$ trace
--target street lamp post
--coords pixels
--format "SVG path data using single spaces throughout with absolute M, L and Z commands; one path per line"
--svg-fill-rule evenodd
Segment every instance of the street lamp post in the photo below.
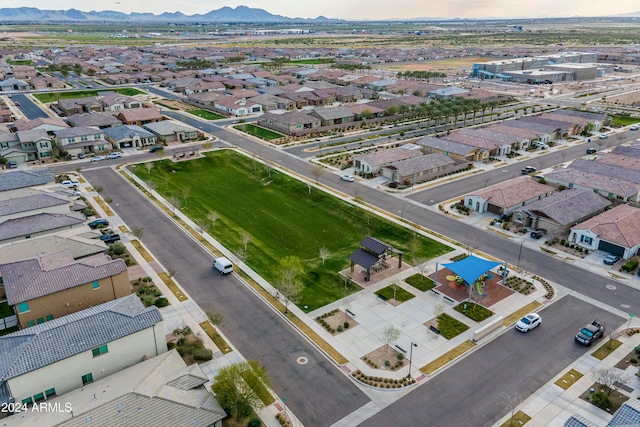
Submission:
M 517 269 L 518 273 L 520 271 L 519 268 L 521 257 L 522 249 L 524 242 L 524 241 L 525 240 L 521 241 L 518 256 L 517 265 Z
M 417 347 L 417 344 L 412 342 L 411 343 L 409 359 L 409 370 L 407 378 L 410 379 L 411 379 L 412 358 L 412 353 L 413 347 Z

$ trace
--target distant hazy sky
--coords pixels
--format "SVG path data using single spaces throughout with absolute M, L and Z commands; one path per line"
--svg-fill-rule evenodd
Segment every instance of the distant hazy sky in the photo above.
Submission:
M 99 10 L 114 10 L 126 13 L 135 12 L 151 12 L 156 14 L 179 11 L 188 15 L 208 12 L 225 6 L 234 7 L 240 5 L 265 9 L 271 13 L 291 17 L 314 18 L 321 15 L 331 18 L 339 18 L 351 20 L 424 17 L 467 18 L 500 17 L 545 17 L 568 16 L 603 16 L 640 11 L 639 0 L 458 0 L 274 0 L 247 0 L 233 1 L 203 0 L 174 1 L 166 0 L 64 0 L 52 2 L 51 0 L 2 0 L 0 7 L 36 7 L 40 9 L 78 9 L 82 11 Z

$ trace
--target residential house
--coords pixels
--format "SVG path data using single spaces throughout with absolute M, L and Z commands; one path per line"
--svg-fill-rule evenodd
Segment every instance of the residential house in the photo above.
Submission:
M 57 193 L 53 193 L 38 191 L 26 191 L 18 190 L 16 191 L 9 191 L 0 193 L 0 221 L 4 222 L 6 220 L 43 213 L 65 214 L 70 212 L 71 203 L 69 195 Z
M 74 212 L 70 212 L 65 214 L 43 213 L 6 220 L 0 223 L 0 244 L 5 244 L 50 234 L 83 226 L 85 218 L 82 214 Z
M 84 237 L 85 233 L 83 228 L 77 228 L 78 234 L 71 234 L 67 232 L 55 235 L 51 235 L 14 242 L 8 245 L 0 245 L 0 258 L 3 263 L 9 263 L 31 258 L 36 258 L 40 256 L 66 250 L 72 254 L 73 259 L 78 259 L 103 253 L 108 249 L 107 245 L 99 239 L 92 239 Z M 3 298 L 7 297 L 3 294 Z
M 51 156 L 51 139 L 44 130 L 38 129 L 21 131 L 13 133 L 0 132 L 0 155 L 4 157 L 7 161 L 14 161 L 18 163 L 25 163 L 29 161 L 35 161 L 41 159 L 47 158 Z
M 0 122 L 4 123 L 8 123 L 13 121 L 14 118 L 11 110 L 7 108 L 0 108 Z
M 44 117 L 46 118 L 26 119 L 19 119 L 14 122 L 14 126 L 17 131 L 23 131 L 37 129 L 41 129 L 47 132 L 47 134 L 54 136 L 53 135 L 56 130 L 66 129 L 70 127 L 69 124 L 60 118 L 56 117 Z
M 38 73 L 34 66 L 27 65 L 13 65 L 12 68 L 14 78 L 19 79 L 30 79 L 37 76 Z
M 608 421 L 606 425 L 602 424 L 600 419 L 598 417 L 598 422 L 592 421 L 590 419 L 580 415 L 576 415 L 569 417 L 562 427 L 596 427 L 600 426 L 605 427 L 630 427 L 640 425 L 640 401 L 635 399 L 629 399 L 623 403 L 618 410 L 614 413 L 612 418 Z
M 231 116 L 240 117 L 252 114 L 262 113 L 262 107 L 261 105 L 243 98 L 238 98 L 231 96 L 218 97 L 214 102 L 214 107 L 219 110 Z
M 512 219 L 526 227 L 534 229 L 543 229 L 547 231 L 548 236 L 566 236 L 569 232 L 571 227 L 603 212 L 605 208 L 611 205 L 610 201 L 588 189 L 569 189 L 557 192 L 547 197 L 529 204 L 515 212 Z
M 66 116 L 70 116 L 75 114 L 79 114 L 91 112 L 101 112 L 105 110 L 97 97 L 86 97 L 84 98 L 62 99 L 58 100 L 58 107 Z
M 74 261 L 71 251 L 63 251 L 10 263 L 0 264 L 0 275 L 2 276 L 8 304 L 13 307 L 18 317 L 18 321 L 22 328 L 27 327 L 67 315 L 92 306 L 125 296 L 131 293 L 126 264 L 119 257 L 113 260 L 108 255 L 100 254 Z
M 289 99 L 269 94 L 262 94 L 254 97 L 248 98 L 248 100 L 257 104 L 261 105 L 263 111 L 280 110 L 293 110 L 295 107 L 295 102 Z
M 155 145 L 157 141 L 157 137 L 149 131 L 141 127 L 134 125 L 125 125 L 106 129 L 104 131 L 107 141 L 111 143 L 114 148 L 120 149 L 130 147 L 140 148 L 141 147 Z
M 218 81 L 202 81 L 195 84 L 185 87 L 185 95 L 190 95 L 195 93 L 210 92 L 224 92 L 226 88 L 222 82 Z
M 74 114 L 67 119 L 71 125 L 75 127 L 95 127 L 101 129 L 118 126 L 122 125 L 122 121 L 107 112 L 94 112 L 90 113 Z
M 366 82 L 366 87 L 371 90 L 376 91 L 382 91 L 386 90 L 387 87 L 391 85 L 395 85 L 398 81 L 393 79 L 387 78 L 384 79 L 371 81 L 367 83 Z
M 498 183 L 465 195 L 464 198 L 464 204 L 472 210 L 480 213 L 485 212 L 489 212 L 499 215 L 509 215 L 519 209 L 527 205 L 550 195 L 557 189 L 552 186 L 540 183 L 534 178 L 527 176 L 522 176 L 513 179 Z
M 499 125 L 524 129 L 535 132 L 538 136 L 538 140 L 545 143 L 561 137 L 561 130 L 556 126 L 545 123 L 536 123 L 522 119 L 503 120 Z
M 134 125 L 141 126 L 150 123 L 161 121 L 164 119 L 159 109 L 153 108 L 137 108 L 133 109 L 127 109 L 120 112 L 116 117 L 126 125 Z
M 156 135 L 159 140 L 163 142 L 186 141 L 195 140 L 201 137 L 202 133 L 197 129 L 180 122 L 172 120 L 165 120 L 160 122 L 148 123 L 143 127 Z
M 640 201 L 640 183 L 634 182 L 620 178 L 613 177 L 587 171 L 570 168 L 558 168 L 552 172 L 545 174 L 545 180 L 550 183 L 571 188 L 589 189 L 599 194 L 612 200 L 633 201 Z
M 409 144 L 408 145 L 394 148 L 388 148 L 366 154 L 354 156 L 354 165 L 355 171 L 363 174 L 378 175 L 381 171 L 382 167 L 394 164 L 400 161 L 416 157 L 422 156 L 423 154 L 418 145 Z
M 102 104 L 104 111 L 108 112 L 112 114 L 116 115 L 120 112 L 126 109 L 133 109 L 142 108 L 143 106 L 142 102 L 134 98 L 126 96 L 116 93 L 111 93 L 99 97 L 98 101 Z
M 626 260 L 637 254 L 640 247 L 640 210 L 627 204 L 621 204 L 571 228 L 571 232 L 569 236 L 569 241 L 585 249 L 592 250 L 599 250 L 620 256 Z
M 65 89 L 66 87 L 65 82 L 56 77 L 48 76 L 38 76 L 30 79 L 29 82 L 31 86 L 35 90 L 58 89 Z
M 467 89 L 459 88 L 455 86 L 449 86 L 444 88 L 433 90 L 428 92 L 428 97 L 436 99 L 450 99 L 456 97 L 461 96 L 469 92 Z
M 440 153 L 433 153 L 411 158 L 393 163 L 381 168 L 382 175 L 388 178 L 392 181 L 406 185 L 412 185 L 430 180 L 468 167 L 469 163 L 461 163 Z
M 22 170 L 6 172 L 2 174 L 2 179 L 0 179 L 0 192 L 15 190 L 23 188 L 38 186 L 55 182 L 55 178 L 52 169 L 31 169 L 29 170 Z
M 228 416 L 218 403 L 213 395 L 205 386 L 209 379 L 198 363 L 187 366 L 177 351 L 174 349 L 140 362 L 123 370 L 93 381 L 61 396 L 52 396 L 47 398 L 47 403 L 53 406 L 69 404 L 73 409 L 73 413 L 46 411 L 26 411 L 10 420 L 14 427 L 55 425 L 59 427 L 80 427 L 87 424 L 87 420 L 91 420 L 90 425 L 98 427 L 110 427 L 116 425 L 129 425 L 139 427 L 157 427 L 160 419 L 164 425 L 178 426 L 186 423 L 194 427 L 222 427 L 222 420 Z
M 423 152 L 428 153 L 440 153 L 458 160 L 466 162 L 476 162 L 488 159 L 489 155 L 489 151 L 480 147 L 464 144 L 450 140 L 436 137 L 426 136 L 415 142 L 415 144 L 422 147 Z
M 384 117 L 385 111 L 381 109 L 374 106 L 369 105 L 366 103 L 356 103 L 352 104 L 344 105 L 344 107 L 354 114 L 354 120 L 358 121 L 365 119 L 368 114 L 371 118 L 375 118 Z M 363 112 L 365 112 L 365 117 L 363 117 Z
M 504 141 L 505 140 L 499 141 L 492 138 L 488 138 L 481 133 L 479 133 L 474 129 L 470 129 L 466 132 L 452 132 L 448 135 L 441 137 L 444 139 L 479 148 L 488 152 L 490 156 L 505 155 L 511 153 L 511 144 Z
M 320 119 L 305 113 L 296 111 L 289 111 L 282 114 L 266 113 L 261 116 L 259 122 L 261 126 L 281 132 L 291 136 L 304 135 L 310 133 L 319 128 L 321 123 Z
M 59 147 L 67 151 L 70 156 L 74 159 L 79 153 L 87 154 L 104 152 L 112 149 L 111 144 L 106 140 L 104 131 L 95 127 L 86 127 L 82 126 L 59 130 L 54 132 L 56 143 Z
M 22 80 L 14 78 L 7 78 L 7 79 L 0 81 L 0 92 L 21 91 L 30 90 L 30 84 Z
M 341 106 L 339 107 L 315 108 L 309 115 L 313 117 L 318 117 L 321 121 L 321 126 L 328 126 L 339 125 L 355 121 L 355 115 L 348 109 Z
M 0 366 L 0 403 L 5 404 L 11 402 L 19 402 L 30 405 L 71 391 L 119 372 L 144 360 L 167 352 L 163 320 L 156 306 L 145 308 L 137 295 L 133 294 L 115 300 L 0 337 L 0 355 L 3 362 Z

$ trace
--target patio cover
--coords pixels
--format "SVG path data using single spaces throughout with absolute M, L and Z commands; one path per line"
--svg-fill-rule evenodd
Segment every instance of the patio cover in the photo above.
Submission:
M 501 263 L 478 258 L 472 255 L 464 259 L 453 263 L 444 264 L 442 265 L 464 279 L 467 284 L 472 284 L 483 274 L 495 267 L 501 264 Z

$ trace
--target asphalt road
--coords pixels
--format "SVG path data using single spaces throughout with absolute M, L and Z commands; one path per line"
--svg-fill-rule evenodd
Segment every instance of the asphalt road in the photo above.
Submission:
M 543 321 L 541 326 L 527 334 L 510 330 L 458 362 L 416 390 L 386 408 L 361 424 L 369 427 L 408 426 L 453 427 L 480 427 L 491 426 L 509 410 L 502 403 L 505 394 L 516 397 L 518 404 L 562 371 L 575 360 L 591 349 L 575 343 L 573 337 L 580 328 L 594 319 L 606 322 L 608 330 L 616 330 L 625 320 L 602 309 L 571 296 L 567 296 L 540 312 Z
M 19 110 L 24 114 L 26 118 L 31 119 L 42 118 L 46 118 L 49 116 L 43 111 L 32 101 L 24 94 L 12 94 L 12 100 L 14 103 L 18 102 L 20 103 Z
M 368 402 L 368 398 L 342 373 L 284 320 L 233 276 L 220 276 L 212 267 L 212 257 L 194 240 L 185 233 L 141 194 L 135 190 L 111 168 L 101 168 L 82 172 L 86 179 L 94 186 L 99 185 L 104 188 L 102 196 L 113 199 L 111 206 L 130 228 L 144 227 L 143 241 L 165 267 L 176 271 L 175 277 L 202 309 L 223 314 L 225 319 L 220 328 L 236 347 L 246 358 L 256 360 L 265 364 L 274 389 L 279 396 L 287 398 L 287 404 L 305 426 L 326 426 L 334 423 Z M 301 365 L 295 361 L 300 357 L 307 357 L 308 363 Z

